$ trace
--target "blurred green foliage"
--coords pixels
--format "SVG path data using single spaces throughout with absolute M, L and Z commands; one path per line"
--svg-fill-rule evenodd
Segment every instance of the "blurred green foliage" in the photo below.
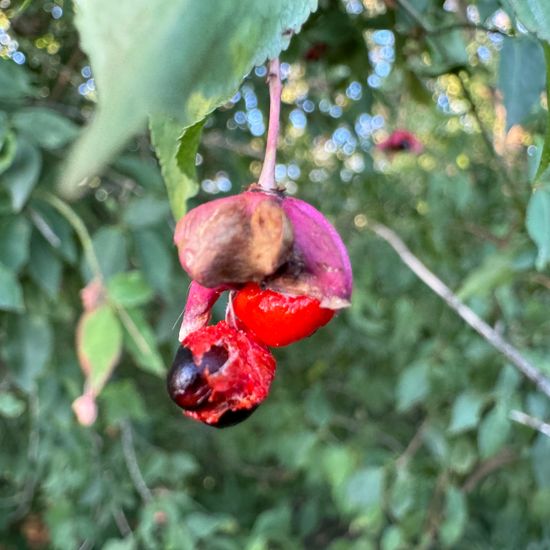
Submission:
M 544 60 L 535 37 L 547 38 L 526 13 L 529 37 L 511 9 L 526 9 L 521 2 L 409 0 L 325 0 L 283 56 L 286 71 L 278 178 L 291 191 L 330 215 L 348 245 L 355 273 L 354 305 L 310 339 L 275 352 L 279 367 L 270 397 L 247 422 L 220 432 L 182 417 L 167 397 L 162 372 L 177 348 L 177 326 L 189 282 L 179 266 L 172 238 L 174 225 L 162 177 L 147 136 L 138 136 L 101 176 L 88 180 L 84 198 L 69 205 L 57 197 L 58 173 L 81 126 L 89 120 L 97 97 L 88 62 L 79 48 L 69 2 L 3 3 L 0 24 L 5 40 L 0 40 L 0 546 L 1 550 L 56 548 L 123 550 L 142 548 L 241 550 L 321 548 L 340 550 L 431 548 L 541 550 L 550 547 L 550 438 L 509 420 L 512 409 L 549 421 L 550 401 L 467 326 L 402 264 L 393 250 L 367 230 L 367 219 L 375 219 L 397 230 L 413 251 L 476 311 L 549 376 L 550 201 L 545 170 L 539 170 L 548 104 L 543 92 Z M 206 119 L 198 157 L 199 193 L 188 206 L 241 190 L 258 176 L 264 140 L 268 98 L 261 67 L 247 77 L 238 95 Z M 79 424 L 71 407 L 85 382 L 75 350 L 75 328 L 84 310 L 79 293 L 99 272 L 107 287 L 110 336 L 117 346 L 101 364 L 114 371 L 98 398 L 98 420 L 88 428 Z M 385 153 L 376 147 L 393 129 L 405 127 L 425 145 L 423 154 Z M 132 33 L 121 19 L 118 33 Z M 116 369 L 112 356 L 123 353 Z

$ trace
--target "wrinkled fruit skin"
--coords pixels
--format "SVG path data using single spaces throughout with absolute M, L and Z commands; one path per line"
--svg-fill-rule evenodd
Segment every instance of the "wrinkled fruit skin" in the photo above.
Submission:
M 173 239 L 179 251 L 180 263 L 193 280 L 206 287 L 212 288 L 222 284 L 233 284 L 260 281 L 274 272 L 285 262 L 292 246 L 293 238 L 292 227 L 282 207 L 282 198 L 275 194 L 269 194 L 256 191 L 247 191 L 240 194 L 204 203 L 192 210 L 178 222 Z
M 185 415 L 215 427 L 222 428 L 236 424 L 247 418 L 267 396 L 275 371 L 275 360 L 267 348 L 255 341 L 247 332 L 232 327 L 222 321 L 215 325 L 204 327 L 191 333 L 182 341 L 167 377 L 167 387 L 171 398 L 183 410 Z
M 289 345 L 313 334 L 316 330 L 329 322 L 335 314 L 334 310 L 321 307 L 319 300 L 306 296 L 297 296 L 285 295 L 268 289 L 263 291 L 257 284 L 250 283 L 235 294 L 232 300 L 233 311 L 239 322 L 261 342 L 269 347 L 277 347 Z

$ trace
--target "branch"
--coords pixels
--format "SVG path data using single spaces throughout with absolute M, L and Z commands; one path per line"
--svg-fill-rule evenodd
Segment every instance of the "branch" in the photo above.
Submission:
M 495 471 L 517 460 L 519 455 L 509 449 L 503 449 L 502 452 L 480 464 L 478 468 L 471 474 L 462 486 L 462 490 L 466 493 L 471 493 L 483 479 Z
M 458 29 L 473 30 L 477 30 L 489 33 L 498 34 L 505 37 L 512 37 L 513 35 L 507 33 L 497 28 L 492 28 L 484 26 L 485 25 L 476 24 L 464 21 L 465 22 L 457 22 L 450 24 L 431 29 L 428 34 L 433 36 L 443 34 L 450 31 Z
M 122 447 L 127 468 L 131 479 L 137 491 L 145 503 L 149 503 L 153 498 L 153 496 L 143 477 L 137 461 L 133 440 L 132 429 L 128 421 L 124 421 L 121 425 L 122 433 Z
M 543 421 L 518 410 L 512 410 L 509 415 L 510 419 L 523 425 L 534 429 L 544 435 L 550 437 L 550 424 Z
M 282 86 L 280 75 L 280 66 L 279 59 L 275 57 L 269 64 L 267 80 L 269 84 L 270 98 L 270 106 L 269 121 L 264 162 L 258 182 L 261 188 L 267 191 L 271 191 L 276 190 L 275 174 L 276 156 L 279 133 L 280 115 L 280 109 Z
M 423 445 L 423 439 L 425 430 L 427 426 L 427 422 L 425 419 L 418 428 L 416 432 L 410 441 L 404 452 L 396 459 L 395 464 L 398 469 L 405 469 L 409 462 Z
M 68 204 L 51 193 L 47 192 L 41 192 L 36 195 L 52 206 L 66 219 L 76 232 L 85 254 L 89 266 L 93 273 L 95 278 L 99 281 L 103 281 L 103 275 L 101 269 L 93 244 L 92 239 L 83 221 L 78 215 Z
M 373 221 L 368 221 L 367 228 L 383 239 L 396 251 L 400 258 L 413 272 L 417 277 L 446 302 L 448 306 L 452 309 L 492 346 L 506 357 L 523 375 L 534 383 L 541 392 L 550 397 L 550 379 L 546 376 L 529 361 L 513 346 L 476 314 L 472 309 L 467 306 L 433 273 L 412 253 L 396 233 L 388 227 Z

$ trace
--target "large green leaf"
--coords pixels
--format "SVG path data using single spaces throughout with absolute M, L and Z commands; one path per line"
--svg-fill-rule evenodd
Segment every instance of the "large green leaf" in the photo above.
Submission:
M 542 39 L 550 42 L 550 3 L 546 0 L 507 0 L 506 2 L 523 25 L 531 32 L 535 34 Z
M 115 3 L 105 0 L 81 0 L 77 6 L 76 22 L 81 36 L 81 45 L 90 59 L 100 98 L 94 120 L 72 152 L 63 177 L 63 190 L 70 195 L 77 194 L 76 183 L 100 170 L 120 149 L 128 138 L 144 127 L 148 114 L 173 117 L 183 129 L 194 124 L 233 95 L 242 79 L 254 66 L 276 56 L 288 45 L 291 34 L 297 31 L 317 4 L 317 0 L 242 0 L 238 2 L 179 0 L 120 0 Z
M 500 56 L 499 75 L 499 87 L 502 92 L 507 115 L 506 120 L 507 129 L 514 125 L 522 122 L 538 100 L 544 88 L 545 74 L 543 50 L 538 42 L 529 38 L 524 38 L 505 39 Z

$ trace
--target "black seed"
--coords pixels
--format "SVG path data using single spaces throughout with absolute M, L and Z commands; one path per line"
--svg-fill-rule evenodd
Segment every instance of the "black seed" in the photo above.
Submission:
M 257 406 L 249 409 L 229 410 L 224 413 L 215 424 L 208 424 L 211 426 L 217 428 L 225 428 L 233 426 L 240 423 L 248 418 L 257 408 Z
M 167 376 L 167 386 L 168 392 L 172 400 L 179 406 L 184 409 L 192 410 L 201 406 L 207 399 L 210 395 L 211 391 L 202 374 L 202 368 L 197 367 L 193 361 L 193 356 L 189 349 L 180 346 L 176 355 L 171 368 Z
M 228 358 L 228 354 L 227 350 L 223 347 L 219 346 L 212 346 L 208 352 L 204 353 L 201 362 L 199 366 L 201 370 L 207 369 L 210 374 L 212 374 L 216 372 L 224 365 Z

